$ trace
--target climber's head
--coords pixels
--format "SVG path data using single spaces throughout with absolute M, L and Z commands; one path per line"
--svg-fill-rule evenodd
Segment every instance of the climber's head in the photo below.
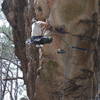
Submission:
M 35 23 L 36 21 L 36 19 L 34 18 L 32 18 L 32 23 Z

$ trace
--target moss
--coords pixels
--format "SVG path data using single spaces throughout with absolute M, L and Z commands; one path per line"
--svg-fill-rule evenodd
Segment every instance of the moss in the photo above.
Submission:
M 52 81 L 55 77 L 55 76 L 57 73 L 58 64 L 54 61 L 50 60 L 45 64 L 45 67 L 41 73 L 41 77 L 46 83 L 50 82 L 48 83 L 52 83 Z
M 55 61 L 49 60 L 47 64 L 49 66 L 47 68 L 50 73 L 52 73 L 52 71 L 55 71 L 57 67 L 57 63 Z

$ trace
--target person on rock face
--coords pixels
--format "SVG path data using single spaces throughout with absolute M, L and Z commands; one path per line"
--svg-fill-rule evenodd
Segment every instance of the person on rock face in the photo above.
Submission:
M 31 37 L 34 36 L 44 36 L 48 34 L 49 32 L 50 26 L 47 20 L 46 22 L 43 21 L 36 21 L 33 17 L 32 22 L 33 22 L 32 27 Z
M 49 30 L 48 30 L 50 26 L 48 23 L 49 22 L 37 21 L 33 19 L 32 20 L 33 22 L 32 27 L 31 38 L 26 41 L 26 44 L 30 44 L 41 45 L 47 44 L 52 42 L 53 39 L 49 36 L 45 36 L 49 33 Z

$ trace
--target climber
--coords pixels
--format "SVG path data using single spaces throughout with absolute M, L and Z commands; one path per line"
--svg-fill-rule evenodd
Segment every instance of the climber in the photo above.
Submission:
M 33 23 L 32 26 L 31 38 L 26 41 L 26 44 L 30 44 L 41 45 L 47 44 L 52 42 L 53 39 L 49 36 L 45 36 L 50 32 L 49 30 L 50 26 L 47 21 L 45 22 L 41 21 L 37 21 L 33 19 L 32 20 Z
M 33 19 L 32 20 L 33 24 L 32 25 L 32 31 L 31 36 L 35 36 L 44 35 L 42 34 L 46 35 L 51 31 L 49 30 L 53 27 L 49 24 L 49 21 L 47 19 L 46 22 L 42 21 L 37 21 Z

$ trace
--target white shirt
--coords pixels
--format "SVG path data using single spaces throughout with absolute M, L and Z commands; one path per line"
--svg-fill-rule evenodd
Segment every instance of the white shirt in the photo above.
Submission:
M 32 31 L 31 36 L 39 36 L 43 34 L 44 33 L 43 26 L 40 24 L 46 24 L 46 22 L 41 21 L 37 21 L 33 23 L 32 26 Z

